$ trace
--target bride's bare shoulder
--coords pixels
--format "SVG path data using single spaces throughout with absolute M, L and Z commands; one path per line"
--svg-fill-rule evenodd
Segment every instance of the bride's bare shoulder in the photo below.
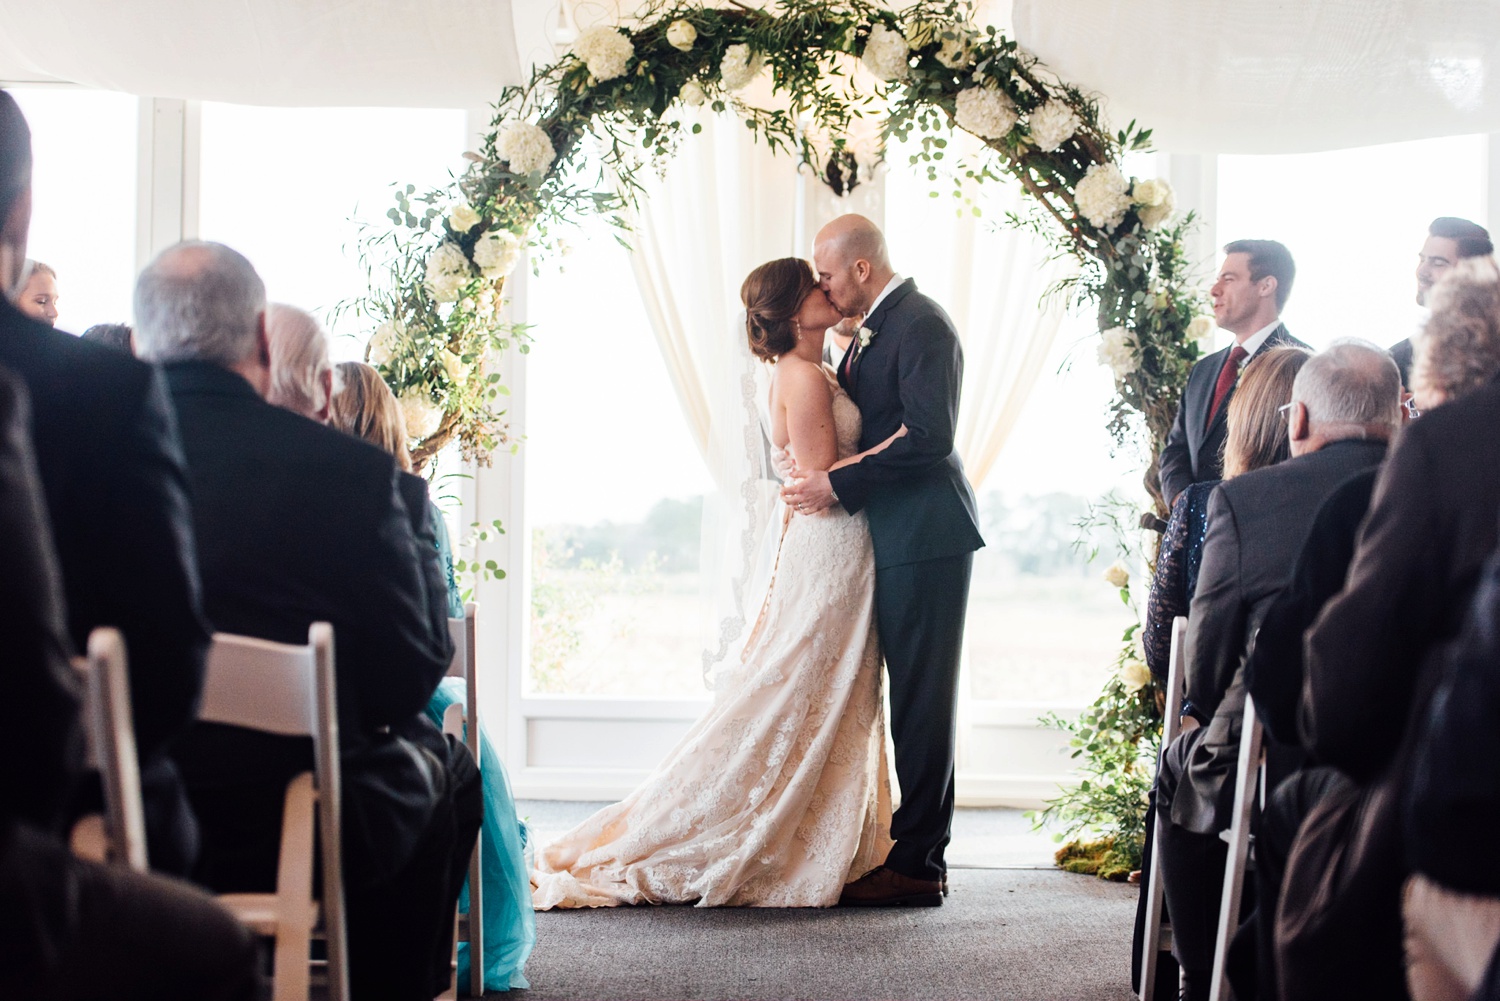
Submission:
M 793 356 L 782 356 L 777 362 L 773 370 L 773 384 L 783 398 L 793 395 L 800 396 L 812 395 L 816 398 L 827 398 L 831 392 L 825 368 L 819 363 Z

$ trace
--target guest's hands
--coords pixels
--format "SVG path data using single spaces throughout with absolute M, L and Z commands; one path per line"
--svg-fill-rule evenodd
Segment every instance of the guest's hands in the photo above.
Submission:
M 790 476 L 782 490 L 782 496 L 786 503 L 802 514 L 817 514 L 831 507 L 836 501 L 827 472 L 822 470 L 805 470 L 794 462 Z

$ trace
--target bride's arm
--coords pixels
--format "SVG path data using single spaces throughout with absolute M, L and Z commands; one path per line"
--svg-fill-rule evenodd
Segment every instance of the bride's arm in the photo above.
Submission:
M 789 442 L 787 447 L 794 457 L 796 466 L 806 469 L 827 469 L 838 457 L 832 403 L 832 392 L 825 377 L 818 366 L 796 359 L 783 358 L 778 364 L 777 378 L 779 402 L 784 408 Z
M 841 460 L 829 467 L 829 472 L 859 462 L 865 458 L 883 451 L 895 441 L 908 433 L 906 428 L 903 424 L 897 431 L 881 442 L 871 448 Z

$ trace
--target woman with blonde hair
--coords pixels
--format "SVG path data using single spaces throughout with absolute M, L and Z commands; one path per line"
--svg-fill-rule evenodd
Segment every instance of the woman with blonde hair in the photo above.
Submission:
M 1288 425 L 1283 407 L 1291 401 L 1294 378 L 1312 354 L 1305 349 L 1280 345 L 1257 354 L 1243 369 L 1227 412 L 1228 431 L 1223 460 L 1224 479 L 1279 463 L 1290 456 Z M 1147 616 L 1142 636 L 1145 659 L 1155 678 L 1166 679 L 1170 652 L 1171 623 L 1176 616 L 1186 616 L 1196 585 L 1206 527 L 1209 495 L 1220 480 L 1192 484 L 1177 498 L 1163 535 L 1147 605 Z
M 484 805 L 481 838 L 483 884 L 484 980 L 487 991 L 503 991 L 530 986 L 522 971 L 536 939 L 530 880 L 524 857 L 524 834 L 518 819 L 505 770 L 481 726 L 480 767 Z M 334 397 L 328 415 L 329 425 L 378 446 L 394 456 L 404 471 L 411 472 L 406 425 L 397 399 L 375 368 L 360 362 L 341 362 L 336 367 L 341 387 Z M 463 616 L 463 605 L 455 577 L 449 537 L 443 517 L 435 504 L 429 504 L 438 551 L 447 577 L 449 615 L 455 618 Z M 464 681 L 445 678 L 428 702 L 427 716 L 441 728 L 447 706 L 464 701 Z M 468 984 L 470 957 L 467 944 L 461 942 L 457 983 Z M 459 907 L 467 907 L 467 885 Z

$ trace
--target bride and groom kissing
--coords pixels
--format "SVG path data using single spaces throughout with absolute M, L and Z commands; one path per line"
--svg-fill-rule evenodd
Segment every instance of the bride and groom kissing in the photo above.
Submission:
M 784 478 L 781 526 L 771 581 L 708 710 L 647 780 L 624 800 L 606 807 L 537 854 L 533 899 L 538 909 L 646 904 L 790 907 L 940 905 L 947 890 L 945 858 L 954 807 L 954 756 L 958 666 L 973 554 L 981 545 L 974 496 L 954 447 L 962 368 L 957 332 L 943 309 L 893 272 L 882 232 L 864 216 L 844 215 L 822 228 L 814 242 L 814 267 L 798 257 L 771 261 L 753 270 L 741 288 L 750 351 L 772 365 L 768 430 Z M 825 331 L 848 316 L 864 323 L 834 372 L 822 363 Z M 882 663 L 889 678 L 891 730 L 901 802 L 893 814 L 886 750 Z

